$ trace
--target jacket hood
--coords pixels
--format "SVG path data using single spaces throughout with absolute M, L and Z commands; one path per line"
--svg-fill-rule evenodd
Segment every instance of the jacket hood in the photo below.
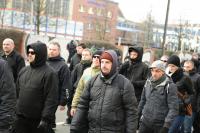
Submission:
M 31 48 L 34 50 L 35 54 L 35 61 L 30 64 L 32 68 L 33 67 L 39 67 L 45 64 L 47 59 L 47 48 L 46 44 L 39 41 L 36 42 L 31 44 L 27 46 L 27 52 L 28 54 L 28 50 Z
M 105 51 L 105 52 L 111 55 L 112 59 L 112 67 L 110 72 L 109 75 L 108 75 L 104 78 L 109 78 L 113 76 L 117 71 L 118 62 L 118 58 L 116 52 L 113 50 L 109 50 Z M 103 74 L 103 73 L 102 72 L 102 74 Z M 105 76 L 105 75 L 104 74 L 104 76 Z
M 143 52 L 143 47 L 133 46 L 131 47 L 129 47 L 128 51 L 130 55 L 131 50 L 132 51 L 136 51 L 138 53 L 138 57 L 133 61 L 138 62 L 142 62 Z

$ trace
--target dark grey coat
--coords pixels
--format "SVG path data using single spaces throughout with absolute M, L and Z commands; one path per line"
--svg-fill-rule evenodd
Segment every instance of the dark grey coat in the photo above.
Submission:
M 173 120 L 178 113 L 178 103 L 177 88 L 175 84 L 167 77 L 165 80 L 154 88 L 152 87 L 151 82 L 149 79 L 147 80 L 143 90 L 141 99 L 138 109 L 140 114 L 142 111 L 143 122 L 149 125 L 150 126 L 157 126 L 161 127 L 163 126 L 169 128 Z
M 136 133 L 137 123 L 138 119 L 137 112 L 137 101 L 135 96 L 134 89 L 130 81 L 123 76 L 117 73 L 117 56 L 112 55 L 113 52 L 110 52 L 113 58 L 113 63 L 111 71 L 108 79 L 105 79 L 102 74 L 102 73 L 95 77 L 90 80 L 86 86 L 80 99 L 79 105 L 78 105 L 76 114 L 73 118 L 71 125 L 71 133 L 128 133 Z

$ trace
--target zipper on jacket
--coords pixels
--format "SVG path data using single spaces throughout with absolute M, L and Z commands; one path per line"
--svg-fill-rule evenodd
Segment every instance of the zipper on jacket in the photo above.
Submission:
M 102 130 L 101 126 L 102 128 L 102 118 L 101 120 L 102 116 L 102 110 L 104 101 L 105 93 L 107 85 L 104 83 L 103 88 L 103 95 L 101 104 L 100 117 L 100 133 L 101 133 L 101 128 Z

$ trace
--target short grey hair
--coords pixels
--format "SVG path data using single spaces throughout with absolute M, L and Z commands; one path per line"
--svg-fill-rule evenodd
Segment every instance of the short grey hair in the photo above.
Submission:
M 58 48 L 60 52 L 61 50 L 61 48 L 59 43 L 57 42 L 51 41 L 53 42 L 49 42 L 49 45 L 56 45 Z

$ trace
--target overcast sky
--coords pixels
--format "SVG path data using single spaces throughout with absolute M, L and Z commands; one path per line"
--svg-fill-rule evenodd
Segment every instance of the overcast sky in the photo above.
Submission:
M 154 18 L 156 22 L 160 23 L 164 23 L 165 21 L 166 12 L 167 6 L 167 1 L 169 0 L 112 0 L 119 3 L 119 6 L 123 13 L 127 20 L 128 19 L 136 22 L 140 22 L 146 18 L 147 13 L 151 11 Z M 169 21 L 167 22 L 172 23 L 179 23 L 180 18 L 183 20 L 188 20 L 190 24 L 191 23 L 199 23 L 200 25 L 200 0 L 170 0 L 170 4 Z

